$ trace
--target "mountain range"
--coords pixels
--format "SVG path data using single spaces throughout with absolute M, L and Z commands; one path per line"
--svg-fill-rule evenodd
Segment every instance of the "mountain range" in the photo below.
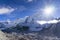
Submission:
M 11 32 L 17 32 L 18 34 L 19 32 L 40 32 L 41 35 L 43 34 L 44 35 L 44 34 L 48 36 L 48 35 L 52 35 L 52 34 L 56 36 L 60 37 L 60 31 L 59 30 L 60 30 L 60 19 L 53 19 L 53 20 L 59 20 L 56 24 L 55 21 L 53 21 L 54 23 L 45 23 L 45 24 L 42 24 L 42 25 L 38 23 L 37 23 L 37 20 L 34 20 L 33 18 L 30 18 L 30 17 L 25 17 L 25 18 L 18 19 L 14 21 L 8 22 L 5 21 L 5 22 L 0 22 L 0 30 L 2 30 L 3 32 L 11 33 Z M 40 21 L 41 21 L 41 20 Z M 40 23 L 41 23 L 41 22 Z

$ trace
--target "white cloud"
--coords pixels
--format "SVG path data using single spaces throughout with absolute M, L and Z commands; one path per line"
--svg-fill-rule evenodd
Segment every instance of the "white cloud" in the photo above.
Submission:
M 48 21 L 38 21 L 36 22 L 42 25 L 47 23 L 50 24 L 54 24 L 60 22 L 60 20 L 52 20 Z
M 34 0 L 27 0 L 27 2 L 32 2 Z
M 36 22 L 42 25 L 48 23 L 45 21 L 38 21 Z
M 12 12 L 16 9 L 10 8 L 3 7 L 1 8 L 0 9 L 0 14 L 7 14 Z
M 28 2 L 37 2 L 37 0 L 25 0 Z
M 28 0 L 30 2 L 34 0 Z

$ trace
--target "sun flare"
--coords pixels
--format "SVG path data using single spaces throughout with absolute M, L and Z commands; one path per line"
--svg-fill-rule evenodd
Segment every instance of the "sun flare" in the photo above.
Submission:
M 51 6 L 48 6 L 44 8 L 44 13 L 47 15 L 49 15 L 53 13 L 55 8 Z

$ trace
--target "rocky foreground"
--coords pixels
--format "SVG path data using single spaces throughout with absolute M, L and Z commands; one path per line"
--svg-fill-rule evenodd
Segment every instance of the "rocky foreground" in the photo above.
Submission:
M 15 32 L 11 33 L 3 33 L 1 30 L 0 33 L 0 40 L 60 40 L 60 38 L 57 38 L 59 37 L 52 35 L 54 34 L 50 34 L 46 32 L 41 34 L 40 32 L 36 32 L 28 33 L 13 33 Z

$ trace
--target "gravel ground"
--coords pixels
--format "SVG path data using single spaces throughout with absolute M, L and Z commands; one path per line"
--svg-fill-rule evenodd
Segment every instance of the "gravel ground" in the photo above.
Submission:
M 56 37 L 57 36 L 52 36 L 40 35 L 37 33 L 31 33 L 25 34 L 27 33 L 21 34 L 14 33 L 10 34 L 7 34 L 6 32 L 6 37 L 10 40 L 60 40 L 60 38 Z

